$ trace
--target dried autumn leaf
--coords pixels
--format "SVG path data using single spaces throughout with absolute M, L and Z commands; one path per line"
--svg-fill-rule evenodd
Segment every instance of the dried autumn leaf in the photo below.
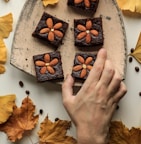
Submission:
M 6 71 L 4 66 L 0 64 L 0 74 L 2 74 Z
M 136 46 L 134 51 L 128 55 L 134 56 L 133 57 L 140 63 L 141 63 L 141 33 L 140 33 Z
M 4 16 L 0 17 L 0 38 L 7 38 L 12 30 L 12 28 L 13 18 L 12 13 L 10 13 Z
M 7 58 L 7 49 L 4 43 L 2 38 L 0 38 L 0 63 L 4 64 L 6 62 Z
M 109 140 L 108 144 L 140 144 L 141 140 L 141 129 L 132 127 L 131 129 L 128 129 L 123 123 L 118 121 L 115 121 L 111 123 L 109 134 Z
M 15 102 L 16 96 L 13 94 L 10 95 L 0 96 L 0 124 L 1 124 L 7 121 L 10 116 L 11 116 L 13 112 L 13 108 L 15 104 Z
M 43 4 L 45 7 L 49 5 L 49 4 L 52 5 L 53 5 L 59 2 L 59 0 L 42 0 Z
M 19 108 L 16 106 L 14 106 L 13 114 L 12 115 L 5 123 L 0 125 L 0 131 L 2 131 L 6 133 L 8 137 L 11 142 L 15 142 L 17 140 L 21 139 L 25 131 L 28 131 L 33 129 L 37 123 L 39 118 L 39 116 L 37 115 L 34 116 L 35 110 L 35 106 L 32 101 L 29 97 L 26 97 L 22 102 L 22 104 L 20 108 Z
M 47 116 L 44 121 L 41 123 L 40 127 L 40 131 L 38 133 L 40 140 L 40 144 L 46 144 L 50 143 L 55 144 L 75 144 L 77 143 L 75 139 L 72 137 L 66 135 L 67 131 L 70 127 L 71 126 L 71 122 L 70 121 L 62 120 L 58 120 L 54 122 L 54 123 L 49 120 Z
M 139 0 L 117 0 L 117 2 L 119 6 L 122 10 L 127 10 L 132 12 L 141 13 L 141 1 Z

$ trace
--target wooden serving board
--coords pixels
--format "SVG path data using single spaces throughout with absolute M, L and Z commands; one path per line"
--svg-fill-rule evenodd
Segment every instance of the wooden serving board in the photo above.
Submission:
M 69 27 L 65 36 L 63 40 L 63 45 L 59 46 L 58 49 L 61 53 L 64 75 L 71 73 L 74 57 L 76 52 L 86 52 L 87 50 L 78 49 L 78 48 L 74 46 L 74 42 L 73 23 L 74 18 L 78 19 L 90 17 L 90 15 L 86 13 L 74 11 L 73 7 L 67 7 L 67 0 L 60 0 L 58 4 L 54 6 L 43 7 L 41 0 L 27 0 L 24 6 L 19 19 L 15 33 L 12 46 L 12 50 L 11 54 L 10 63 L 17 68 L 33 76 L 36 76 L 34 66 L 33 59 L 33 55 L 41 54 L 54 51 L 52 47 L 43 43 L 37 39 L 32 37 L 32 34 L 36 27 L 44 11 L 65 21 L 69 23 Z M 121 14 L 115 1 L 116 0 L 100 0 L 97 12 L 93 15 L 91 17 L 99 17 L 100 15 L 103 19 L 104 41 L 103 47 L 107 49 L 108 54 L 108 58 L 112 61 L 120 72 L 124 78 L 126 63 L 126 39 L 124 26 Z M 91 51 L 89 47 L 88 50 L 91 53 L 97 53 L 93 48 Z

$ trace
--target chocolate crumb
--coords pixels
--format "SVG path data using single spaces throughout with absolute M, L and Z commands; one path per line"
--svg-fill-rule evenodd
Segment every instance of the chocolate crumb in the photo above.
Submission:
M 135 69 L 136 72 L 139 72 L 140 68 L 139 70 L 139 67 L 136 66 Z
M 21 87 L 25 86 L 23 85 L 25 84 L 21 81 L 19 81 L 20 88 Z
M 31 93 L 29 92 L 31 91 L 27 90 L 24 92 L 28 95 Z
M 139 92 L 139 96 L 141 96 L 141 92 Z
M 55 121 L 58 121 L 59 119 L 60 118 L 55 118 Z
M 43 109 L 40 109 L 39 112 L 42 116 L 43 113 Z
M 119 105 L 117 105 L 116 110 L 118 110 L 119 109 Z
M 133 59 L 132 57 L 129 57 L 129 62 L 131 63 Z
M 134 52 L 134 48 L 131 48 L 130 52 L 133 53 Z

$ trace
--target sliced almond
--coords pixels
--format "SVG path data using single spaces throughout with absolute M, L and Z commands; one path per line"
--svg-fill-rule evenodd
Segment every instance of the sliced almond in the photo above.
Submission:
M 78 71 L 82 69 L 83 68 L 82 65 L 77 65 L 73 67 L 73 71 Z
M 87 65 L 91 63 L 93 59 L 92 57 L 88 57 L 85 61 L 86 66 Z
M 84 64 L 85 61 L 83 57 L 79 55 L 77 57 L 78 61 L 82 64 Z
M 90 0 L 84 0 L 84 2 L 85 6 L 89 8 L 90 6 Z
M 42 34 L 48 33 L 50 30 L 49 28 L 44 28 L 42 29 L 41 29 L 39 33 Z
M 45 54 L 44 57 L 44 61 L 47 63 L 51 62 L 50 61 L 50 55 L 49 54 Z
M 91 70 L 93 66 L 89 65 L 87 65 L 87 69 L 90 71 Z
M 91 41 L 91 36 L 92 35 L 88 34 L 86 36 L 86 42 L 88 45 Z
M 45 74 L 47 70 L 47 67 L 45 66 L 41 68 L 40 71 L 41 74 Z
M 82 0 L 74 0 L 75 5 L 76 4 L 78 4 L 84 1 Z
M 90 30 L 90 33 L 94 35 L 94 36 L 98 36 L 99 32 L 96 30 Z
M 86 32 L 82 32 L 77 35 L 77 39 L 79 40 L 85 37 L 87 34 Z
M 54 33 L 57 37 L 62 38 L 63 37 L 63 33 L 62 32 L 58 30 L 54 30 Z
M 60 61 L 56 58 L 52 60 L 49 64 L 51 66 L 57 65 L 56 64 Z
M 78 30 L 82 31 L 86 31 L 86 27 L 80 24 L 78 24 L 77 27 Z
M 35 62 L 35 65 L 38 66 L 45 66 L 45 62 L 39 60 Z
M 61 22 L 60 23 L 56 23 L 53 28 L 56 29 L 60 29 L 63 25 Z
M 54 42 L 54 34 L 51 30 L 48 34 L 48 40 L 52 42 L 53 40 Z
M 53 22 L 52 18 L 48 18 L 46 21 L 46 26 L 47 24 L 48 28 L 51 28 L 49 29 L 53 28 Z
M 54 74 L 55 72 L 55 71 L 51 66 L 47 66 L 47 70 L 50 74 Z
M 80 76 L 80 78 L 84 78 L 86 76 L 87 72 L 87 70 L 86 69 L 82 69 Z
M 86 29 L 89 30 L 92 28 L 92 21 L 90 20 L 89 19 L 86 23 Z

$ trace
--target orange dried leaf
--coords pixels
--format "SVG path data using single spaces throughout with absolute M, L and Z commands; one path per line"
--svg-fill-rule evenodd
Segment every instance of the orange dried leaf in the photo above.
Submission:
M 67 131 L 70 127 L 71 126 L 71 122 L 70 121 L 62 120 L 55 121 L 54 123 L 49 120 L 47 116 L 44 121 L 41 123 L 40 127 L 40 131 L 38 133 L 40 140 L 40 144 L 46 144 L 50 143 L 55 144 L 75 144 L 77 143 L 75 139 L 72 137 L 66 135 Z
M 7 38 L 12 30 L 13 18 L 12 13 L 10 13 L 4 16 L 0 17 L 0 38 Z
M 43 4 L 45 7 L 49 5 L 49 4 L 52 5 L 53 5 L 59 2 L 59 0 L 42 0 Z
M 141 1 L 139 0 L 117 0 L 117 2 L 119 6 L 122 10 L 125 10 L 137 13 L 141 13 Z
M 7 49 L 4 43 L 2 38 L 0 38 L 0 63 L 4 64 L 6 62 L 7 58 Z
M 128 129 L 123 123 L 118 121 L 115 121 L 111 123 L 111 125 L 109 133 L 109 140 L 108 144 L 140 144 L 141 140 L 141 129 L 132 127 L 131 129 Z
M 22 102 L 22 104 L 20 108 L 19 108 L 16 106 L 14 106 L 13 114 L 12 115 L 8 120 L 7 122 L 1 125 L 0 126 L 0 131 L 2 131 L 6 133 L 8 137 L 11 142 L 15 142 L 17 140 L 21 139 L 25 131 L 28 131 L 33 129 L 37 123 L 39 118 L 39 116 L 38 115 L 34 116 L 35 110 L 35 106 L 32 101 L 29 97 L 26 97 Z
M 136 45 L 135 50 L 131 53 L 129 54 L 132 56 L 140 63 L 141 63 L 141 33 L 140 33 L 137 44 Z
M 13 112 L 13 108 L 15 104 L 15 102 L 16 96 L 13 94 L 10 95 L 0 96 L 0 124 L 1 124 L 7 121 L 10 116 L 11 116 Z
M 4 66 L 0 64 L 0 74 L 2 74 L 6 71 Z

